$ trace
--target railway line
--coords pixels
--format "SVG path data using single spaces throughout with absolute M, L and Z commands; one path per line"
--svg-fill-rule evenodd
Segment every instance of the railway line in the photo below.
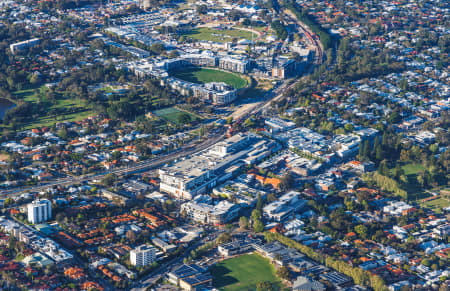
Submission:
M 19 187 L 0 191 L 0 198 L 11 196 L 15 196 L 25 192 L 39 192 L 55 186 L 67 186 L 79 184 L 94 180 L 99 180 L 108 174 L 112 173 L 119 175 L 131 174 L 157 168 L 178 159 L 203 150 L 215 143 L 221 140 L 225 139 L 225 133 L 222 131 L 211 136 L 205 141 L 199 144 L 193 145 L 188 145 L 176 151 L 164 156 L 139 162 L 130 166 L 126 166 L 95 174 L 89 174 L 78 177 L 66 177 L 53 180 L 39 185 Z M 278 101 L 282 99 L 284 91 L 292 88 L 297 84 L 292 79 L 288 79 L 275 89 L 268 92 L 261 98 L 262 100 L 254 103 L 234 116 L 236 122 L 242 122 L 251 115 L 258 114 L 265 111 L 273 101 Z M 310 67 L 309 72 L 316 66 L 321 64 L 323 60 L 323 49 L 321 44 L 312 32 L 287 9 L 281 10 L 286 16 L 296 23 L 309 40 L 314 48 L 315 54 L 315 58 Z

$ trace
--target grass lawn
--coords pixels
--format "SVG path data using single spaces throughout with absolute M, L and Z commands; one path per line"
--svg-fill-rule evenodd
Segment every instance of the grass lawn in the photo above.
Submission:
M 260 32 L 265 32 L 267 28 L 267 26 L 251 26 L 247 27 L 249 26 L 240 25 L 237 25 L 233 27 L 240 28 L 245 28 L 254 30 Z M 270 24 L 269 27 L 268 32 L 270 33 L 274 31 L 270 28 Z
M 429 194 L 423 191 L 423 187 L 418 183 L 417 177 L 418 173 L 425 170 L 422 164 L 418 163 L 407 163 L 405 164 L 401 164 L 401 167 L 408 179 L 408 184 L 403 186 L 402 188 L 407 191 L 409 200 L 419 200 L 425 198 L 429 196 Z M 395 174 L 394 173 L 394 169 L 391 169 L 391 175 Z
M 447 199 L 443 197 L 441 197 L 436 199 L 424 202 L 422 202 L 420 206 L 429 208 L 438 213 L 440 213 L 442 212 L 442 208 L 445 208 L 450 206 L 450 201 Z
M 187 81 L 194 83 L 202 84 L 212 82 L 224 82 L 229 85 L 236 89 L 244 88 L 247 84 L 247 81 L 243 78 L 238 75 L 238 74 L 221 71 L 213 69 L 199 68 L 191 68 L 186 70 L 180 70 L 171 72 L 171 76 Z
M 245 30 L 233 29 L 223 29 L 215 28 L 203 27 L 201 28 L 197 28 L 183 33 L 184 36 L 199 40 L 218 42 L 232 42 L 233 38 L 237 38 L 238 40 L 243 39 L 252 40 L 252 33 L 255 40 L 258 36 L 257 34 Z
M 178 109 L 174 107 L 168 107 L 170 108 L 166 108 L 153 111 L 153 114 L 165 120 L 167 120 L 178 125 L 180 125 L 178 119 L 180 115 L 184 114 L 188 114 L 190 118 L 191 122 L 199 119 L 198 117 L 186 111 L 183 111 Z
M 425 170 L 425 169 L 422 164 L 418 163 L 410 163 L 402 166 L 402 168 L 407 176 L 410 175 L 416 175 L 421 171 Z
M 77 121 L 82 120 L 95 114 L 86 104 L 83 100 L 74 100 L 69 98 L 65 96 L 59 96 L 54 104 L 50 104 L 46 111 L 49 114 L 40 116 L 29 123 L 23 124 L 23 129 L 28 129 L 46 126 L 51 126 L 57 122 L 70 121 Z M 38 99 L 35 93 L 35 89 L 27 89 L 18 91 L 12 93 L 19 98 L 16 99 L 34 103 L 38 103 Z M 62 108 L 68 108 L 75 109 L 75 112 L 64 114 L 52 114 L 51 112 Z M 42 92 L 46 90 L 46 86 L 40 86 L 42 87 L 36 88 Z
M 265 93 L 273 88 L 273 84 L 269 81 L 265 80 L 258 80 L 255 86 L 252 87 L 245 91 L 242 95 L 243 98 L 258 98 L 263 97 Z
M 277 277 L 275 268 L 268 260 L 257 254 L 247 254 L 238 257 L 222 261 L 210 269 L 213 279 L 213 285 L 221 290 L 229 291 L 240 290 L 255 290 L 258 282 L 268 281 L 282 287 L 281 282 Z

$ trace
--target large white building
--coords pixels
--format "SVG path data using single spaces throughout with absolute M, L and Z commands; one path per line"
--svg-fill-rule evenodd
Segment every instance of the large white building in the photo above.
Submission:
M 132 265 L 137 267 L 150 265 L 152 263 L 156 260 L 156 250 L 154 247 L 147 245 L 144 244 L 130 251 L 130 260 Z
M 210 205 L 202 203 L 188 202 L 181 205 L 180 212 L 185 212 L 187 216 L 194 221 L 202 223 L 206 223 L 210 224 L 221 225 L 226 223 L 236 218 L 238 215 L 240 207 L 239 206 L 225 200 L 215 205 Z
M 238 134 L 218 143 L 203 151 L 170 166 L 159 169 L 160 183 L 160 191 L 168 193 L 177 198 L 185 200 L 190 200 L 197 195 L 204 193 L 216 185 L 218 181 L 224 181 L 231 175 L 230 172 L 235 172 L 236 165 L 243 164 L 252 164 L 270 154 L 274 144 L 267 140 L 251 134 Z
M 306 200 L 300 198 L 300 193 L 295 191 L 290 191 L 282 196 L 277 200 L 267 205 L 263 209 L 263 214 L 266 219 L 279 222 L 283 221 L 287 218 L 306 205 Z
M 45 200 L 36 200 L 29 204 L 28 205 L 27 209 L 28 213 L 28 220 L 29 222 L 34 224 L 46 221 L 51 218 L 52 215 L 51 210 L 51 203 L 49 200 L 43 199 Z
M 18 53 L 16 52 L 22 51 L 28 48 L 33 47 L 39 44 L 40 43 L 40 39 L 36 38 L 28 40 L 27 40 L 12 44 L 10 44 L 10 49 L 12 53 L 13 54 Z

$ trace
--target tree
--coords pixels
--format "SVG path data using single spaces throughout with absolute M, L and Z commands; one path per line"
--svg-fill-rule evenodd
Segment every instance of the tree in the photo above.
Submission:
M 217 237 L 216 242 L 218 244 L 222 244 L 228 242 L 230 239 L 231 241 L 231 234 L 226 232 L 224 233 L 223 233 Z
M 276 196 L 272 193 L 271 193 L 267 195 L 267 201 L 269 202 L 273 202 L 277 200 Z
M 11 198 L 11 197 L 7 197 L 9 198 L 6 198 L 4 202 L 4 206 L 7 207 L 13 205 L 15 203 L 14 199 Z
M 247 127 L 253 127 L 255 124 L 251 118 L 247 118 L 244 122 L 244 126 Z
M 58 134 L 58 135 L 61 139 L 66 140 L 68 137 L 68 132 L 66 128 L 64 127 L 60 129 L 57 134 Z
M 292 188 L 293 184 L 294 184 L 294 180 L 291 174 L 292 173 L 287 173 L 281 180 L 279 186 L 280 190 L 285 191 L 291 188 Z
M 355 227 L 355 231 L 363 238 L 365 239 L 367 236 L 368 229 L 367 228 L 365 225 L 360 224 Z
M 344 125 L 344 129 L 348 132 L 352 132 L 354 130 L 354 126 L 350 123 L 348 123 Z
M 34 85 L 39 85 L 37 84 L 41 83 L 41 79 L 40 75 L 35 73 L 34 75 L 33 73 L 30 79 L 30 83 Z
M 255 221 L 253 227 L 254 231 L 257 232 L 262 232 L 264 229 L 264 225 L 261 221 L 261 219 L 260 221 L 259 219 Z
M 290 273 L 287 267 L 283 266 L 281 267 L 277 270 L 277 275 L 281 278 L 287 280 L 289 280 L 290 276 Z
M 427 185 L 426 175 L 424 171 L 421 171 L 417 176 L 417 180 L 420 184 L 423 187 Z
M 239 224 L 240 228 L 245 229 L 249 228 L 248 227 L 248 224 L 249 222 L 247 217 L 243 216 L 241 218 L 240 216 Z
M 394 169 L 394 175 L 397 180 L 399 180 L 402 175 L 404 175 L 404 172 L 399 163 L 397 163 L 395 168 Z
M 256 286 L 257 287 L 256 290 L 259 291 L 273 291 L 274 289 L 272 283 L 271 283 L 267 281 L 265 282 L 258 282 Z
M 263 207 L 263 202 L 262 198 L 260 194 L 258 194 L 257 198 L 256 209 L 261 211 Z
M 117 180 L 117 175 L 113 173 L 112 173 L 105 175 L 101 182 L 104 186 L 109 187 L 113 186 L 114 184 Z
M 254 221 L 261 219 L 261 211 L 257 209 L 254 209 L 251 214 L 251 218 L 253 222 Z
M 381 175 L 388 176 L 389 176 L 389 169 L 387 165 L 387 160 L 383 160 L 383 162 L 382 160 L 379 166 L 378 171 Z
M 165 52 L 165 48 L 163 44 L 161 43 L 155 42 L 157 43 L 153 43 L 150 48 L 153 53 L 158 54 L 163 54 L 161 53 Z
M 179 124 L 184 124 L 182 125 L 190 123 L 191 119 L 190 115 L 186 113 L 184 113 L 180 114 L 177 118 L 177 120 Z
M 128 230 L 126 233 L 126 238 L 132 243 L 134 243 L 136 239 L 136 235 L 134 231 L 132 230 Z
M 8 249 L 10 250 L 14 250 L 16 246 L 17 242 L 16 238 L 12 236 L 9 238 L 8 245 Z

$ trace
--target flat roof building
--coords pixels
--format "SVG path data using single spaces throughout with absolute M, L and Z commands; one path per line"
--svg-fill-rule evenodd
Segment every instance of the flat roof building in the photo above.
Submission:
M 252 134 L 238 134 L 218 143 L 203 151 L 170 166 L 159 169 L 160 183 L 160 190 L 180 199 L 190 200 L 197 195 L 205 192 L 215 186 L 218 181 L 228 168 L 249 157 L 259 155 L 258 157 L 262 158 L 261 154 L 270 154 L 271 148 L 266 145 L 271 143 L 262 138 Z
M 284 220 L 294 213 L 299 210 L 306 205 L 306 201 L 300 198 L 300 193 L 295 191 L 290 191 L 282 196 L 277 200 L 267 205 L 263 209 L 263 213 L 264 217 L 270 220 L 278 221 L 279 222 Z
M 137 267 L 142 266 L 146 266 L 152 264 L 156 259 L 156 250 L 154 247 L 147 245 L 144 244 L 130 251 L 130 261 L 132 265 Z
M 238 215 L 240 207 L 237 205 L 227 201 L 223 200 L 216 205 L 215 206 L 202 203 L 188 202 L 181 205 L 181 210 L 179 211 L 186 213 L 187 217 L 197 222 L 218 225 L 224 224 L 236 218 Z
M 12 53 L 12 54 L 16 54 L 16 53 L 35 46 L 39 44 L 40 43 L 40 39 L 38 38 L 32 38 L 34 39 L 27 40 L 12 44 L 10 44 L 10 49 Z
M 33 224 L 39 223 L 50 219 L 52 215 L 51 207 L 51 203 L 49 200 L 43 199 L 45 200 L 36 200 L 29 204 L 28 204 L 27 208 L 28 214 L 28 221 Z

